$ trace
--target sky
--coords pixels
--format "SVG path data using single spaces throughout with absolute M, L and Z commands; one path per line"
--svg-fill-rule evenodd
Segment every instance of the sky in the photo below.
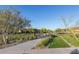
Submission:
M 31 24 L 33 28 L 42 28 L 53 29 L 51 30 L 59 28 L 64 28 L 65 27 L 63 23 L 62 18 L 66 19 L 66 21 L 69 25 L 73 26 L 77 21 L 78 24 L 79 16 L 79 6 L 75 5 L 69 5 L 71 6 L 67 5 L 6 5 L 8 6 L 4 5 L 0 5 L 0 9 L 3 8 L 12 7 L 20 11 L 22 16 L 26 17 L 28 20 L 31 20 Z

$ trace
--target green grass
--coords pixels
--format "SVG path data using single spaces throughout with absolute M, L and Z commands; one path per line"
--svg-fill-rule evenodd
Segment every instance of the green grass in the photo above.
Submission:
M 72 35 L 63 35 L 64 38 L 70 43 L 76 47 L 79 47 L 79 41 L 75 39 Z
M 51 48 L 60 48 L 65 47 L 63 48 L 68 47 L 69 47 L 60 37 L 56 37 L 53 42 L 49 43 L 48 47 Z
M 60 37 L 56 37 L 53 42 L 49 43 L 48 46 L 50 48 L 62 48 L 69 47 L 69 45 L 63 41 Z M 74 38 L 73 35 L 65 34 L 60 36 L 64 37 L 63 38 L 75 47 L 79 47 L 79 41 Z

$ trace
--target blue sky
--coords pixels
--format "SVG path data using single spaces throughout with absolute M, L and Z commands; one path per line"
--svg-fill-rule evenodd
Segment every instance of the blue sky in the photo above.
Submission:
M 74 24 L 78 19 L 79 21 L 79 6 L 73 6 L 75 5 L 67 6 L 61 5 L 63 6 L 59 5 L 60 6 L 56 5 L 16 5 L 18 6 L 14 5 L 9 6 L 11 5 L 7 6 L 3 5 L 5 6 L 0 5 L 0 8 L 4 8 L 11 7 L 15 8 L 21 12 L 23 16 L 24 16 L 28 19 L 31 20 L 31 24 L 33 28 L 44 28 L 53 29 L 60 28 L 64 28 L 64 26 L 61 20 L 61 16 L 62 16 L 68 21 L 71 17 L 70 24 L 72 20 L 73 21 L 74 19 L 74 22 L 71 23 Z

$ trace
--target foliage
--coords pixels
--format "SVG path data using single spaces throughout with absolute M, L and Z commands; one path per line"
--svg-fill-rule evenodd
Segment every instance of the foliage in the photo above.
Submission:
M 26 27 L 29 27 L 30 25 L 30 21 L 25 18 L 19 14 L 21 13 L 15 9 L 7 8 L 5 9 L 1 9 L 0 12 L 0 32 L 4 35 L 2 35 L 4 43 L 5 43 L 5 46 L 7 44 L 7 40 L 8 36 L 7 36 L 9 32 L 15 31 L 15 29 L 22 29 Z
M 8 39 L 5 40 L 7 40 L 7 44 L 17 43 L 24 42 L 26 41 L 35 39 L 36 37 L 32 32 L 31 34 L 29 33 L 27 34 L 10 34 L 8 35 Z M 2 39 L 2 35 L 0 35 L 0 44 L 3 44 L 4 43 Z
M 53 39 L 57 36 L 53 35 L 51 35 L 51 37 L 43 39 L 39 42 L 38 43 L 36 46 L 38 48 L 45 48 L 43 47 L 47 46 L 55 40 Z
M 66 29 L 57 29 L 54 31 L 58 34 L 65 34 L 66 33 Z
M 45 28 L 43 28 L 39 30 L 41 31 L 39 32 L 43 33 L 47 33 L 49 31 Z
M 39 42 L 38 43 L 36 46 L 36 48 L 43 48 L 49 43 L 49 39 L 43 39 Z

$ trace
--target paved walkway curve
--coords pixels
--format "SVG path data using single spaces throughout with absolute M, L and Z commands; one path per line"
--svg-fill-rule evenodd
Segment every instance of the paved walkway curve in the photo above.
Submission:
M 68 54 L 71 53 L 71 51 L 73 51 L 74 49 L 76 49 L 76 48 L 51 48 L 49 49 L 49 48 L 44 48 L 44 49 L 32 49 L 34 46 L 36 46 L 37 43 L 38 43 L 40 40 L 42 40 L 42 39 L 36 39 L 31 41 L 27 41 L 28 42 L 21 43 L 17 45 L 14 45 L 14 46 L 8 47 L 8 48 L 0 49 L 0 54 Z M 48 38 L 48 37 L 47 37 Z M 77 48 L 78 49 L 78 48 Z
M 25 51 L 31 50 L 35 45 L 36 47 L 36 45 L 39 41 L 43 39 L 42 37 L 41 39 L 37 39 L 29 41 L 22 43 L 21 43 L 17 45 L 6 48 L 2 49 L 0 49 L 0 54 L 10 54 L 8 53 L 14 54 L 19 53 L 17 54 L 21 53 L 25 53 Z M 48 38 L 47 36 L 46 38 Z

